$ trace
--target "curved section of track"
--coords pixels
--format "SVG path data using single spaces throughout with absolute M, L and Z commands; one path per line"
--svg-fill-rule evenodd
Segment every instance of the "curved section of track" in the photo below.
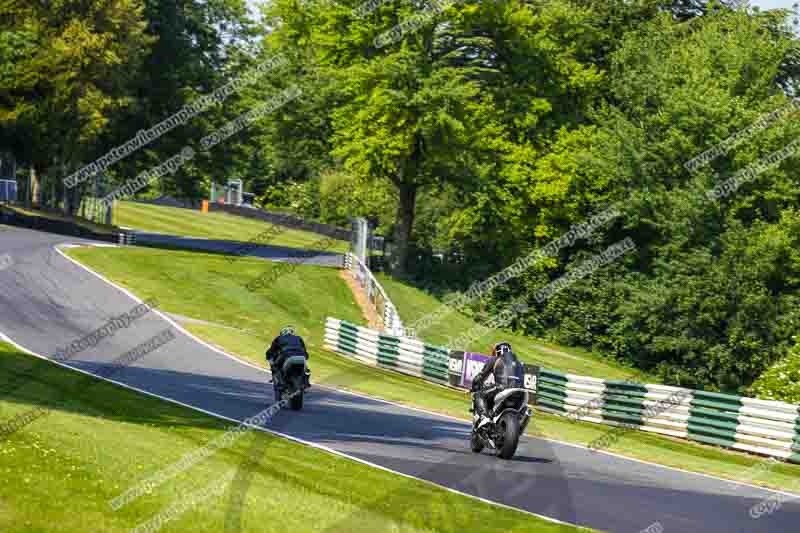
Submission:
M 748 514 L 749 508 L 776 493 L 770 491 L 612 456 L 564 444 L 524 437 L 515 460 L 503 463 L 488 455 L 473 455 L 468 448 L 469 423 L 331 389 L 317 388 L 309 396 L 302 414 L 282 413 L 271 421 L 269 429 L 402 473 L 523 510 L 599 530 L 637 533 L 658 520 L 666 532 L 698 532 L 711 533 L 795 531 L 800 517 L 800 504 L 785 501 L 780 511 L 753 521 Z M 137 304 L 133 297 L 55 251 L 55 246 L 66 238 L 29 230 L 11 229 L 0 232 L 0 254 L 10 254 L 13 264 L 0 272 L 0 330 L 18 344 L 45 357 L 99 327 L 113 316 L 126 312 Z M 114 375 L 114 381 L 240 422 L 273 402 L 266 372 L 238 361 L 196 340 L 162 315 L 153 311 L 70 361 L 67 365 L 96 373 L 120 355 L 172 325 L 178 338 Z

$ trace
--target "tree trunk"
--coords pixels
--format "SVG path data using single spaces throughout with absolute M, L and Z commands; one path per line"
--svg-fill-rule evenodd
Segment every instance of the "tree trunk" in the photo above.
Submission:
M 51 208 L 55 210 L 59 209 L 61 198 L 57 184 L 61 177 L 61 168 L 60 157 L 54 154 L 51 165 L 51 171 L 48 175 L 50 182 L 50 195 L 49 204 Z
M 67 207 L 67 214 L 71 216 L 76 216 L 77 208 L 80 204 L 80 197 L 79 195 L 80 189 L 79 185 L 74 187 L 65 189 L 65 200 Z
M 60 174 L 57 179 L 59 183 L 58 188 L 61 198 L 63 201 L 63 211 L 65 215 L 71 215 L 72 205 L 72 194 L 74 191 L 63 185 L 63 181 L 67 175 L 68 165 L 62 160 L 59 166 L 60 168 Z
M 29 208 L 33 204 L 41 204 L 41 190 L 40 183 L 38 178 L 37 171 L 35 164 L 32 164 L 30 170 L 30 187 L 27 202 Z
M 410 238 L 414 220 L 417 186 L 413 184 L 403 183 L 399 184 L 399 204 L 396 218 L 397 222 L 394 234 L 394 249 L 392 261 L 392 270 L 394 274 L 401 277 L 407 273 Z

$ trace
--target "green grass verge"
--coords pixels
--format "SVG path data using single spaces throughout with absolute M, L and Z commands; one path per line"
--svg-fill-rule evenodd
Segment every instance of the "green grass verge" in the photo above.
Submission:
M 242 531 L 296 532 L 341 531 L 394 531 L 411 532 L 464 530 L 486 532 L 499 530 L 541 532 L 567 531 L 562 527 L 526 514 L 494 507 L 422 482 L 399 476 L 261 432 L 249 432 L 199 463 L 115 512 L 108 502 L 155 473 L 224 434 L 228 422 L 86 376 L 19 352 L 9 345 L 0 342 L 0 385 L 3 389 L 23 375 L 35 375 L 25 386 L 0 398 L 0 416 L 3 421 L 34 409 L 42 409 L 45 415 L 0 442 L 0 531 L 29 532 L 128 531 L 237 472 L 247 472 L 247 485 L 235 480 L 222 486 L 223 492 L 188 507 L 165 525 L 162 531 L 216 532 L 225 530 L 232 502 L 242 495 Z
M 642 380 L 652 383 L 659 382 L 655 378 L 647 376 L 635 370 L 604 360 L 600 357 L 585 350 L 561 347 L 542 341 L 504 330 L 492 329 L 488 334 L 461 348 L 481 353 L 489 353 L 491 344 L 503 340 L 510 341 L 520 359 L 530 363 L 538 363 L 542 366 L 560 371 L 606 379 L 624 379 L 636 374 Z M 413 322 L 434 311 L 442 305 L 441 301 L 430 294 L 385 275 L 378 275 L 378 279 L 397 308 L 404 324 L 410 326 Z M 437 324 L 423 331 L 418 331 L 417 336 L 429 343 L 444 345 L 451 338 L 456 338 L 478 325 L 473 319 L 453 309 Z
M 158 296 L 163 310 L 222 325 L 245 329 L 241 333 L 210 324 L 184 324 L 188 330 L 241 358 L 264 366 L 264 350 L 281 325 L 292 322 L 308 340 L 313 382 L 353 391 L 461 418 L 468 419 L 468 399 L 466 393 L 427 383 L 416 378 L 370 367 L 322 349 L 324 317 L 331 316 L 362 324 L 360 313 L 345 284 L 334 269 L 302 267 L 282 282 L 253 294 L 243 294 L 243 286 L 264 262 L 244 259 L 231 266 L 218 256 L 181 252 L 170 252 L 141 249 L 76 248 L 68 250 L 69 255 L 134 291 L 142 298 Z M 800 465 L 779 464 L 751 480 L 753 473 L 748 469 L 764 459 L 722 449 L 635 431 L 625 434 L 608 449 L 612 452 L 669 466 L 780 489 L 800 481 Z M 528 432 L 552 439 L 585 445 L 608 432 L 610 427 L 584 422 L 570 422 L 565 418 L 538 412 Z
M 88 265 L 143 298 L 157 297 L 168 312 L 247 330 L 267 342 L 285 325 L 292 324 L 299 333 L 314 343 L 320 343 L 323 336 L 325 317 L 332 316 L 365 325 L 360 311 L 349 288 L 338 276 L 340 272 L 334 268 L 301 265 L 293 272 L 280 277 L 270 285 L 253 292 L 244 287 L 248 282 L 274 269 L 279 263 L 243 257 L 232 262 L 220 255 L 195 252 L 140 248 L 73 248 L 65 251 L 72 257 Z
M 145 204 L 126 201 L 115 202 L 114 213 L 114 221 L 117 225 L 151 232 L 175 235 L 247 242 L 253 241 L 272 225 L 268 223 L 220 212 L 203 213 L 199 210 L 195 210 Z M 262 244 L 306 249 L 315 247 L 319 249 L 319 241 L 326 238 L 322 235 L 296 229 L 286 228 L 283 232 L 266 242 L 257 241 Z M 349 242 L 338 241 L 327 251 L 343 253 L 349 249 Z

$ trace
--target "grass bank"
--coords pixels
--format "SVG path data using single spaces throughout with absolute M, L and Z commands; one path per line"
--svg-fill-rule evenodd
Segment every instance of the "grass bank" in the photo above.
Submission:
M 254 241 L 272 225 L 268 223 L 220 212 L 203 213 L 196 210 L 146 204 L 127 201 L 115 202 L 114 213 L 114 221 L 118 226 L 138 229 L 144 231 L 174 235 L 247 242 Z M 257 241 L 262 244 L 307 249 L 319 248 L 319 244 L 314 244 L 326 237 L 315 233 L 296 229 L 284 228 L 286 230 L 265 242 Z M 349 249 L 349 242 L 339 241 L 327 251 L 343 253 Z
M 543 366 L 565 372 L 607 379 L 625 379 L 635 374 L 640 380 L 657 384 L 657 379 L 645 375 L 633 369 L 623 367 L 582 349 L 560 347 L 540 340 L 494 328 L 490 332 L 461 348 L 481 353 L 489 353 L 492 344 L 500 340 L 507 340 L 511 343 L 519 357 L 527 362 L 538 363 Z M 404 324 L 409 327 L 417 320 L 441 307 L 441 301 L 430 294 L 385 275 L 378 275 L 379 280 L 396 306 Z M 437 323 L 422 331 L 417 332 L 418 337 L 430 343 L 444 345 L 452 338 L 456 338 L 480 325 L 454 308 Z

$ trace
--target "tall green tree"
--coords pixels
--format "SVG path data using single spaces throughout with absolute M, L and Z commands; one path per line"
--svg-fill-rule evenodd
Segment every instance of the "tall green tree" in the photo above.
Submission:
M 588 125 L 560 133 L 555 149 L 538 163 L 538 170 L 557 184 L 562 196 L 541 212 L 555 222 L 563 205 L 589 195 L 623 209 L 623 215 L 591 249 L 598 250 L 625 235 L 633 238 L 638 248 L 634 256 L 565 290 L 528 318 L 530 331 L 550 330 L 559 340 L 593 347 L 655 372 L 673 383 L 741 392 L 791 345 L 791 336 L 799 324 L 796 310 L 798 265 L 794 247 L 797 204 L 796 156 L 770 169 L 721 201 L 710 201 L 703 193 L 741 170 L 800 138 L 800 130 L 791 113 L 692 174 L 683 163 L 756 122 L 761 116 L 788 104 L 779 82 L 781 66 L 796 44 L 769 30 L 770 17 L 721 10 L 689 23 L 676 21 L 666 14 L 627 34 L 613 56 L 608 94 Z M 540 286 L 531 280 L 529 293 Z M 572 265 L 586 257 L 578 255 Z
M 251 42 L 256 34 L 244 0 L 143 0 L 147 34 L 154 42 L 151 51 L 144 56 L 141 68 L 136 71 L 132 87 L 135 97 L 116 127 L 107 131 L 102 144 L 96 147 L 95 156 L 134 137 L 139 130 L 150 128 L 179 111 L 186 104 L 212 92 L 233 79 L 242 75 L 254 66 L 254 50 Z M 194 146 L 203 136 L 236 116 L 240 94 L 232 94 L 220 105 L 216 105 L 149 145 L 134 156 L 115 165 L 114 170 L 122 181 L 177 154 L 186 145 Z M 246 163 L 239 165 L 240 151 L 234 151 L 236 157 L 225 157 L 226 152 L 217 152 L 211 157 L 201 157 L 179 169 L 175 174 L 166 176 L 156 186 L 168 194 L 198 199 L 205 194 L 208 180 L 213 178 L 223 182 Z
M 478 177 L 483 144 L 503 133 L 493 117 L 493 102 L 490 94 L 482 92 L 479 83 L 468 75 L 468 70 L 450 64 L 447 57 L 448 47 L 443 36 L 455 9 L 427 16 L 418 28 L 386 46 L 377 46 L 374 39 L 425 7 L 412 2 L 382 7 L 363 19 L 356 19 L 349 7 L 325 2 L 301 5 L 291 1 L 276 2 L 270 14 L 276 28 L 275 43 L 298 51 L 297 73 L 309 83 L 324 79 L 328 98 L 325 103 L 331 131 L 329 139 L 332 154 L 343 168 L 351 174 L 374 180 L 389 180 L 397 189 L 398 205 L 394 237 L 396 271 L 401 274 L 405 269 L 419 191 L 449 182 L 468 184 Z
M 132 79 L 152 41 L 145 33 L 144 8 L 141 0 L 115 0 L 86 2 L 71 0 L 55 0 L 46 3 L 23 0 L 1 0 L 0 10 L 0 126 L 4 140 L 10 144 L 20 161 L 30 166 L 33 192 L 40 200 L 44 191 L 39 185 L 39 176 L 48 176 L 47 198 L 54 204 L 62 192 L 60 181 L 96 141 L 116 113 L 130 104 Z

